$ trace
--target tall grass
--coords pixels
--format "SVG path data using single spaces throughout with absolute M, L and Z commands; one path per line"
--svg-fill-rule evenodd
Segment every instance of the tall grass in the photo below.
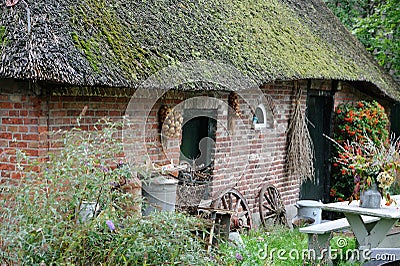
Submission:
M 223 255 L 225 265 L 271 265 L 282 266 L 305 265 L 325 265 L 327 261 L 314 260 L 308 256 L 308 241 L 307 234 L 300 233 L 297 229 L 291 230 L 287 228 L 278 226 L 274 226 L 266 229 L 261 229 L 250 231 L 249 235 L 242 235 L 244 246 L 239 246 L 229 242 L 224 242 L 220 247 L 220 251 Z M 355 249 L 355 240 L 351 237 L 335 235 L 330 242 L 332 249 L 338 250 L 338 254 L 345 254 L 347 249 Z M 345 256 L 338 255 L 333 261 L 333 265 L 347 266 L 354 265 L 360 265 L 356 262 L 346 261 Z M 345 238 L 348 244 L 343 249 L 338 247 L 337 242 L 339 238 Z

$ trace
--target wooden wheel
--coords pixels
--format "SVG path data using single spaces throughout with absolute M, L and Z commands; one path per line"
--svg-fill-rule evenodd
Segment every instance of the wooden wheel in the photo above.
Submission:
M 252 228 L 252 219 L 250 210 L 246 200 L 240 192 L 233 188 L 231 188 L 224 191 L 212 202 L 211 207 L 215 209 L 225 210 L 231 212 L 230 227 L 230 232 L 244 229 L 248 230 Z
M 279 192 L 275 186 L 266 184 L 262 188 L 259 195 L 259 210 L 261 221 L 264 227 L 270 224 L 279 224 L 283 225 L 288 226 L 285 207 L 282 200 Z

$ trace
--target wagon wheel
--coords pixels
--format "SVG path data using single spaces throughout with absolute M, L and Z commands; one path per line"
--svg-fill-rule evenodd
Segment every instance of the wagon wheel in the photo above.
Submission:
M 230 231 L 235 231 L 239 230 L 244 229 L 248 230 L 252 228 L 252 219 L 250 209 L 245 198 L 243 196 L 239 191 L 233 188 L 231 188 L 222 192 L 211 204 L 212 208 L 224 210 L 232 212 L 230 222 Z
M 261 221 L 263 226 L 267 226 L 271 221 L 274 225 L 279 224 L 283 225 L 288 226 L 288 223 L 286 217 L 286 211 L 282 200 L 279 192 L 275 186 L 266 184 L 262 188 L 259 195 L 259 210 Z

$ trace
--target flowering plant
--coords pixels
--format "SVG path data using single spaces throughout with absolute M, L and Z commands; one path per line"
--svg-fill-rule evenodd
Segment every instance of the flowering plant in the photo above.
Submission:
M 341 104 L 336 109 L 336 120 L 337 126 L 334 139 L 340 143 L 349 140 L 361 140 L 366 137 L 370 138 L 373 142 L 377 143 L 388 138 L 389 133 L 386 129 L 389 121 L 382 105 L 375 101 L 370 102 L 368 101 L 359 101 L 354 104 Z
M 376 183 L 381 194 L 385 197 L 387 205 L 390 205 L 393 201 L 390 197 L 388 190 L 398 176 L 400 179 L 400 137 L 396 140 L 392 139 L 388 144 L 383 143 L 375 144 L 370 138 L 366 137 L 362 141 L 358 142 L 345 143 L 345 145 L 340 145 L 342 151 L 336 159 L 336 162 L 354 176 L 354 181 L 355 187 L 350 200 L 359 198 L 360 192 L 371 187 L 372 183 Z
M 348 152 L 343 148 L 354 142 L 353 146 L 357 143 L 367 143 L 372 141 L 376 147 L 380 147 L 382 142 L 388 143 L 388 137 L 389 133 L 387 129 L 389 121 L 384 109 L 377 101 L 360 101 L 352 103 L 345 103 L 338 105 L 335 111 L 335 125 L 333 139 L 338 145 L 333 145 L 333 156 L 332 175 L 331 182 L 332 186 L 330 194 L 333 201 L 341 201 L 346 199 L 353 195 L 353 188 L 359 183 L 354 184 L 354 171 L 345 163 L 340 163 L 338 159 L 343 160 L 344 157 L 349 156 Z

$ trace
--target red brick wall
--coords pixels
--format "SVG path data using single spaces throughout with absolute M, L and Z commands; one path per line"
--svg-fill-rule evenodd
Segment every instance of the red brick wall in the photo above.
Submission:
M 94 97 L 72 96 L 37 96 L 13 95 L 9 94 L 0 95 L 1 130 L 0 137 L 0 176 L 3 178 L 14 178 L 19 177 L 20 173 L 16 168 L 16 148 L 25 152 L 30 158 L 41 157 L 46 157 L 48 152 L 60 147 L 57 139 L 50 136 L 49 132 L 55 131 L 72 127 L 77 125 L 77 117 L 87 105 L 87 110 L 80 121 L 80 127 L 83 129 L 88 129 L 92 127 L 95 122 L 104 117 L 109 117 L 112 119 L 121 119 L 125 112 L 129 97 Z M 27 90 L 25 94 L 30 94 Z
M 47 110 L 45 115 L 47 120 L 48 131 L 50 132 L 69 128 L 73 126 L 77 126 L 77 118 L 82 115 L 79 121 L 79 127 L 85 130 L 92 128 L 94 124 L 102 118 L 107 117 L 113 120 L 121 120 L 125 112 L 129 97 L 107 97 L 67 96 L 48 96 L 46 100 Z M 53 141 L 49 138 L 48 147 L 51 150 L 59 148 L 57 142 Z
M 285 204 L 293 204 L 298 200 L 299 188 L 299 180 L 295 177 L 288 176 L 285 168 L 286 152 L 286 131 L 293 106 L 294 100 L 293 82 L 278 82 L 265 86 L 261 89 L 265 96 L 272 100 L 272 104 L 264 103 L 264 105 L 274 120 L 269 123 L 266 128 L 251 130 L 251 125 L 252 115 L 250 111 L 250 107 L 242 100 L 240 101 L 241 111 L 241 116 L 240 120 L 244 121 L 242 128 L 236 123 L 235 129 L 229 137 L 225 132 L 218 131 L 217 137 L 216 160 L 216 167 L 214 173 L 214 177 L 212 191 L 214 196 L 226 188 L 234 187 L 240 191 L 248 201 L 250 207 L 254 212 L 258 212 L 258 195 L 261 189 L 262 185 L 267 183 L 275 185 L 280 192 Z M 252 106 L 253 110 L 259 105 L 259 92 L 246 91 L 243 96 L 253 102 Z M 304 110 L 305 104 L 306 94 L 304 92 L 301 99 Z M 303 82 L 302 86 L 305 92 L 306 86 Z M 225 158 L 228 152 L 230 158 Z M 236 168 L 236 172 L 231 170 Z
M 160 107 L 165 104 L 172 107 L 191 97 L 206 95 L 222 100 L 226 105 L 210 106 L 204 108 L 217 108 L 217 118 L 218 122 L 216 137 L 214 178 L 212 184 L 211 195 L 215 197 L 221 190 L 231 187 L 237 188 L 249 202 L 250 206 L 254 212 L 258 211 L 258 194 L 263 184 L 267 183 L 274 184 L 280 191 L 285 204 L 293 204 L 298 200 L 299 190 L 299 181 L 297 177 L 288 176 L 285 168 L 286 152 L 286 132 L 291 112 L 294 106 L 294 82 L 275 82 L 262 87 L 261 91 L 268 101 L 263 103 L 272 119 L 266 129 L 252 130 L 251 126 L 252 114 L 250 109 L 254 110 L 261 101 L 259 91 L 247 90 L 241 93 L 240 103 L 241 117 L 234 119 L 236 125 L 231 129 L 227 106 L 229 92 L 178 92 L 168 93 L 159 99 L 153 107 L 151 101 L 141 101 L 137 107 L 150 110 L 150 115 L 147 119 L 145 132 L 138 131 L 140 118 L 144 116 L 144 112 L 133 115 L 129 118 L 132 123 L 131 127 L 132 141 L 145 137 L 146 145 L 134 150 L 135 154 L 149 155 L 152 162 L 160 165 L 169 163 L 171 158 L 178 163 L 179 155 L 180 138 L 168 141 L 164 151 L 161 142 L 157 113 Z M 2 155 L 0 161 L 0 173 L 2 178 L 17 178 L 18 174 L 15 167 L 16 159 L 12 149 L 16 147 L 23 149 L 31 156 L 42 156 L 58 147 L 55 141 L 51 141 L 47 131 L 51 131 L 68 128 L 77 124 L 76 119 L 87 105 L 87 109 L 80 121 L 81 128 L 88 129 L 99 119 L 103 117 L 109 117 L 115 120 L 121 119 L 124 115 L 132 94 L 108 96 L 54 96 L 53 92 L 57 92 L 57 87 L 55 91 L 50 90 L 48 96 L 28 96 L 28 92 L 17 95 L 10 93 L 0 94 L 1 131 L 0 136 L 0 151 Z M 340 102 L 356 100 L 364 96 L 345 84 L 335 96 L 335 106 Z M 303 90 L 301 101 L 303 110 L 305 110 L 307 84 L 305 80 L 298 83 Z M 318 89 L 330 89 L 330 82 L 324 82 Z M 130 145 L 128 140 L 126 147 Z
M 12 95 L 0 95 L 0 109 L 1 117 L 0 126 L 1 130 L 0 137 L 0 174 L 2 178 L 19 178 L 20 176 L 16 168 L 17 161 L 24 162 L 17 159 L 16 149 L 24 150 L 27 155 L 32 157 L 36 157 L 42 154 L 43 148 L 40 143 L 41 137 L 40 133 L 47 129 L 43 126 L 43 120 L 40 118 L 43 112 L 41 99 L 34 96 L 16 95 Z

